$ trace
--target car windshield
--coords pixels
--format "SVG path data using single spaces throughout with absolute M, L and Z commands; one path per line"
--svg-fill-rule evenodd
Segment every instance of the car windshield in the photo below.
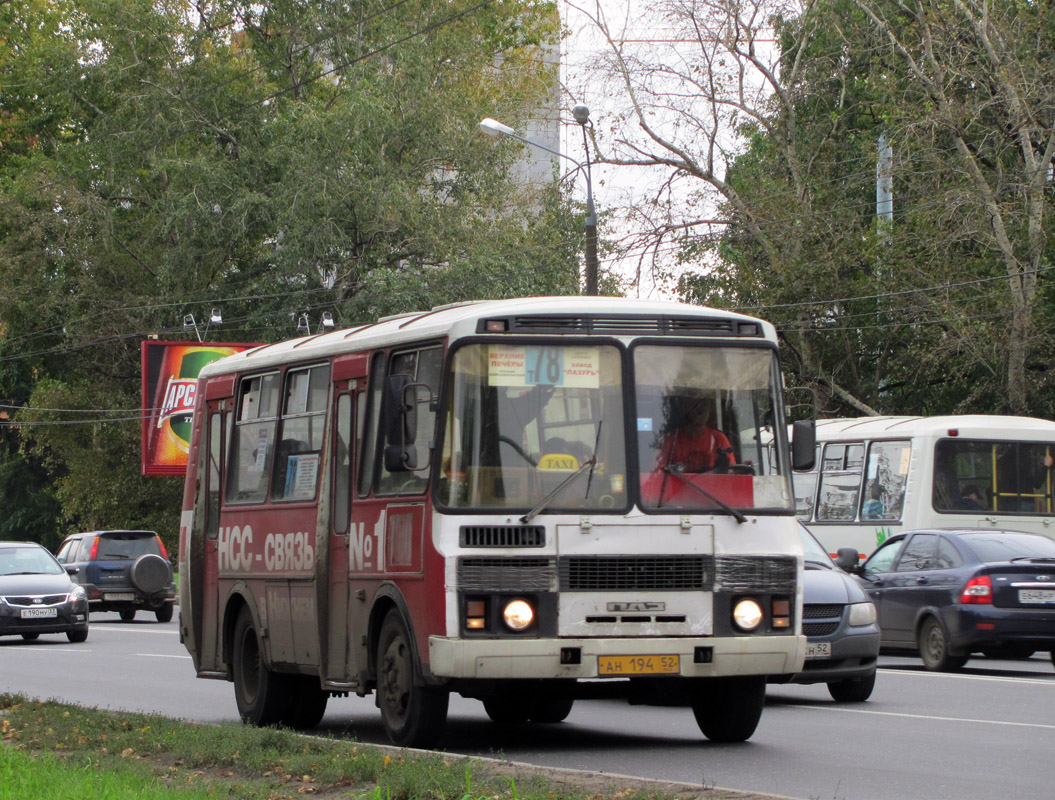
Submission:
M 39 547 L 0 548 L 0 576 L 27 574 L 60 574 L 64 572 L 63 568 L 50 553 Z
M 111 533 L 98 536 L 99 545 L 96 557 L 99 560 L 117 560 L 134 559 L 145 554 L 160 554 L 156 536 L 152 534 L 147 535 L 130 533 Z
M 829 555 L 809 531 L 807 528 L 800 523 L 799 528 L 800 537 L 804 550 L 804 557 L 806 562 L 819 564 L 829 568 L 834 569 L 834 564 Z
M 1041 558 L 1050 559 L 1055 558 L 1055 541 L 1044 536 L 1021 533 L 972 533 L 965 539 L 973 551 L 982 562 L 1004 562 L 1016 559 Z

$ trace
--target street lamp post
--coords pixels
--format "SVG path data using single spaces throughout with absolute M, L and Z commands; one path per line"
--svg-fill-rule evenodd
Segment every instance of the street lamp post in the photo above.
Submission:
M 598 295 L 598 267 L 596 217 L 593 200 L 588 146 L 587 145 L 585 170 L 587 194 L 585 229 L 585 294 L 590 295 Z M 508 126 L 491 118 L 485 118 L 479 123 L 479 127 L 490 136 L 507 136 L 565 159 L 576 165 L 579 170 L 583 170 L 584 165 L 566 154 L 521 136 Z M 577 122 L 583 127 L 584 144 L 586 144 L 585 126 L 589 117 L 589 109 L 583 105 L 577 105 L 572 112 Z

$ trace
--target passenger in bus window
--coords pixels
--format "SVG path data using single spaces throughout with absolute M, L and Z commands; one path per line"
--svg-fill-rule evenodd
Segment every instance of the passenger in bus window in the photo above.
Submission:
M 725 434 L 713 426 L 714 410 L 712 399 L 690 391 L 690 393 L 670 398 L 667 421 L 658 455 L 656 467 L 657 471 L 662 470 L 669 466 L 680 466 L 685 472 L 694 473 L 727 471 L 729 467 L 737 463 L 732 446 Z
M 961 496 L 956 505 L 958 510 L 981 510 L 985 508 L 978 487 L 972 484 L 966 484 L 962 491 Z

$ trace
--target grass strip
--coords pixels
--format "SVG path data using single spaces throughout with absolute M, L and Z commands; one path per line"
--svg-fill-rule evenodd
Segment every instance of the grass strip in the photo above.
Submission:
M 206 725 L 154 715 L 105 711 L 50 701 L 31 700 L 19 695 L 0 694 L 0 800 L 55 800 L 76 797 L 110 800 L 199 800 L 293 800 L 307 797 L 362 800 L 682 800 L 686 798 L 755 800 L 761 796 L 706 787 L 689 792 L 656 790 L 645 781 L 640 784 L 595 776 L 590 780 L 549 779 L 542 770 L 439 753 L 426 753 L 295 733 L 287 729 L 246 727 L 238 724 Z

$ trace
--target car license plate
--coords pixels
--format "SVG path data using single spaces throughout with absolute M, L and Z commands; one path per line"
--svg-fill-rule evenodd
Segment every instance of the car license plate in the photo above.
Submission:
M 57 616 L 57 609 L 53 608 L 27 608 L 21 610 L 21 618 L 24 619 L 51 618 Z
M 598 674 L 602 676 L 676 674 L 680 674 L 680 655 L 637 655 L 635 656 L 598 656 Z
M 129 602 L 134 601 L 135 598 L 134 593 L 103 593 L 103 601 L 114 602 Z
M 831 656 L 831 642 L 808 642 L 806 648 L 805 659 L 812 659 L 827 658 Z
M 1055 589 L 1019 589 L 1019 602 L 1037 604 L 1037 603 L 1048 604 L 1055 604 Z

